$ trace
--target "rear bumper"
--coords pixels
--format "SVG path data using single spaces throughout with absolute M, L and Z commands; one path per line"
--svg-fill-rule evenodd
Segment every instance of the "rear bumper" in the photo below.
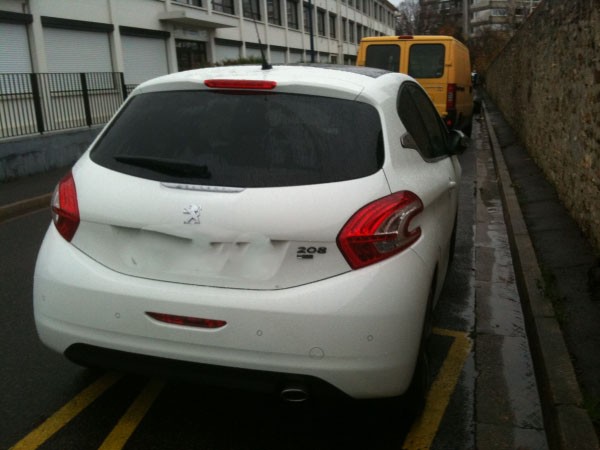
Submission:
M 279 394 L 288 387 L 293 386 L 301 387 L 311 395 L 343 398 L 347 396 L 335 387 L 315 377 L 297 374 L 272 372 L 203 364 L 126 352 L 83 344 L 73 344 L 65 352 L 65 356 L 75 363 L 90 367 L 98 367 L 166 379 L 172 379 L 227 388 L 241 389 L 269 394 Z
M 50 227 L 39 254 L 34 281 L 34 311 L 37 329 L 42 341 L 51 348 L 83 362 L 78 348 L 99 348 L 163 359 L 197 364 L 316 378 L 355 398 L 373 398 L 401 395 L 408 387 L 414 369 L 432 271 L 412 250 L 377 265 L 295 288 L 267 291 L 214 288 L 153 281 L 119 274 L 97 263 L 66 242 Z M 157 322 L 146 315 L 147 311 L 224 320 L 228 325 L 217 330 L 191 328 Z

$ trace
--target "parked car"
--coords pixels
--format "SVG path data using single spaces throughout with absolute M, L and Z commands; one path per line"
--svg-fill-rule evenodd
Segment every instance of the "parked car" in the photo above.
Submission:
M 140 85 L 57 187 L 52 200 L 53 222 L 46 233 L 37 261 L 34 286 L 35 321 L 40 338 L 47 346 L 82 364 L 150 372 L 158 369 L 184 371 L 198 380 L 277 390 L 285 399 L 299 401 L 314 392 L 336 392 L 357 399 L 423 395 L 428 383 L 425 342 L 431 328 L 431 313 L 443 283 L 451 252 L 461 171 L 456 155 L 464 143 L 460 132 L 448 132 L 424 90 L 409 76 L 372 68 L 297 65 L 264 70 L 257 66 L 210 68 L 167 75 Z

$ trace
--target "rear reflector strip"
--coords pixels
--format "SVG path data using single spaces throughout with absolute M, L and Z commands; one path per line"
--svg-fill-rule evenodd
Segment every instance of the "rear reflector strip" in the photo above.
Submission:
M 155 320 L 173 325 L 185 326 L 210 329 L 217 329 L 226 325 L 226 321 L 211 319 L 183 316 L 152 312 L 146 312 L 147 315 Z
M 277 84 L 275 81 L 259 80 L 248 80 L 226 79 L 211 79 L 203 81 L 208 88 L 231 89 L 258 90 L 270 90 L 275 88 Z

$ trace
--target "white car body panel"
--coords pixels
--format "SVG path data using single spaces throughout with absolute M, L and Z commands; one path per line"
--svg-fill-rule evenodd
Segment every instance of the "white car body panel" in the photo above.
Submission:
M 401 394 L 410 383 L 426 304 L 413 300 L 427 295 L 430 285 L 430 275 L 422 261 L 413 251 L 405 252 L 379 265 L 295 288 L 268 291 L 210 288 L 141 279 L 114 273 L 62 240 L 52 225 L 41 249 L 36 268 L 34 295 L 36 325 L 41 338 L 48 346 L 61 353 L 75 342 L 135 353 L 218 365 L 315 376 L 328 382 L 356 398 L 386 397 Z M 151 311 L 223 320 L 228 324 L 220 330 L 206 330 L 158 323 L 144 314 Z M 68 266 L 54 263 L 58 259 L 72 261 Z M 402 292 L 396 291 L 399 281 L 407 286 Z M 399 272 L 398 262 L 412 269 Z
M 271 188 L 247 189 L 232 193 L 191 191 L 168 188 L 156 181 L 140 179 L 98 167 L 85 157 L 73 172 L 80 202 L 81 223 L 72 244 L 101 264 L 117 272 L 150 279 L 208 286 L 253 289 L 280 289 L 316 281 L 350 271 L 336 244 L 336 236 L 348 218 L 364 204 L 391 193 L 382 172 L 361 179 L 329 184 Z M 299 247 L 322 249 L 310 259 L 298 258 Z M 201 207 L 198 222 L 194 222 L 184 211 L 190 204 Z M 96 194 L 98 185 L 103 185 L 103 196 Z M 348 189 L 356 193 L 350 199 L 347 194 Z

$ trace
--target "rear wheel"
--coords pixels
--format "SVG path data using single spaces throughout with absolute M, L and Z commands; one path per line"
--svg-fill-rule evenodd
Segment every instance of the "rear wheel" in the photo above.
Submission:
M 449 249 L 449 263 L 452 263 L 454 256 L 456 246 L 457 230 L 457 217 L 455 217 L 454 225 L 451 237 Z
M 427 394 L 430 386 L 431 378 L 430 361 L 428 347 L 433 328 L 433 307 L 436 285 L 435 281 L 437 276 L 437 270 L 434 275 L 428 298 L 428 302 L 425 317 L 419 351 L 415 368 L 411 382 L 407 391 L 403 396 L 402 400 L 406 411 L 410 416 L 415 417 L 421 414 L 425 406 Z

